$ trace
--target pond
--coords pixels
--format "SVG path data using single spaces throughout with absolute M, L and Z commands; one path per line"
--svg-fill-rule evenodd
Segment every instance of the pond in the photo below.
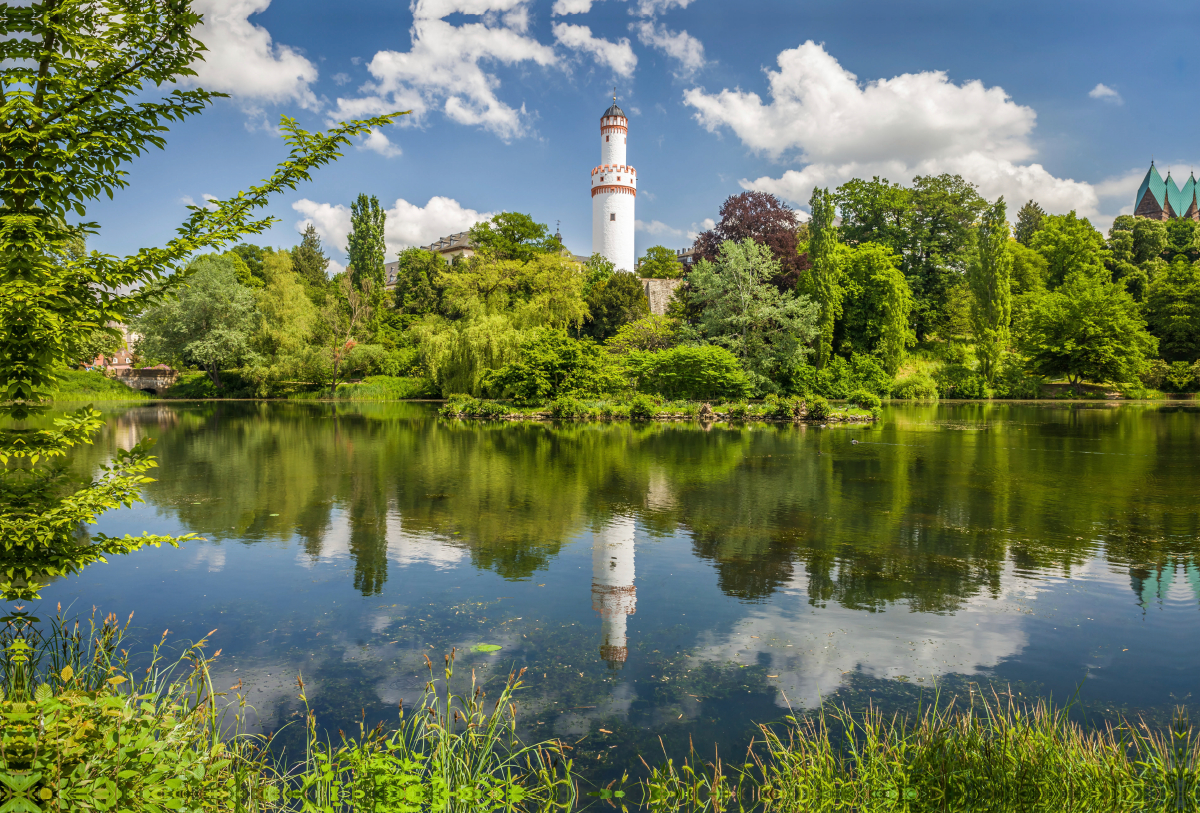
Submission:
M 218 687 L 246 686 L 257 730 L 274 730 L 299 718 L 298 673 L 320 722 L 330 730 L 395 718 L 397 703 L 417 699 L 426 680 L 425 655 L 439 663 L 454 646 L 459 664 L 498 685 L 513 667 L 528 667 L 519 713 L 525 737 L 564 737 L 584 775 L 599 779 L 688 748 L 733 754 L 746 746 L 755 724 L 825 702 L 903 710 L 984 690 L 1075 703 L 1072 713 L 1089 722 L 1138 713 L 1161 722 L 1176 704 L 1191 704 L 1198 669 L 1200 413 L 1189 405 L 1075 404 L 888 406 L 876 425 L 833 428 L 767 425 L 466 423 L 439 419 L 432 404 L 207 403 L 114 407 L 89 465 L 149 434 L 162 464 L 142 506 L 106 515 L 99 528 L 107 533 L 194 532 L 206 538 L 177 549 L 146 549 L 46 587 L 41 606 L 134 614 L 134 638 L 147 648 L 166 628 L 179 643 L 213 633 Z

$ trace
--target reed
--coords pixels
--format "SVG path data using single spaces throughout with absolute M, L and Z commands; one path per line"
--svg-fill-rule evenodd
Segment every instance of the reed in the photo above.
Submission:
M 652 770 L 642 785 L 644 805 L 665 811 L 739 808 L 748 806 L 785 811 L 855 810 L 1034 811 L 1196 811 L 1200 741 L 1183 710 L 1178 710 L 1171 730 L 1157 733 L 1139 721 L 1089 730 L 1069 720 L 1066 709 L 1055 709 L 1046 701 L 1025 706 L 995 694 L 989 699 L 974 697 L 967 708 L 935 703 L 911 716 L 887 716 L 872 707 L 857 715 L 844 707 L 824 709 L 809 717 L 788 716 L 781 725 L 761 725 L 742 762 L 734 764 L 702 760 L 694 751 L 677 766 L 669 759 Z

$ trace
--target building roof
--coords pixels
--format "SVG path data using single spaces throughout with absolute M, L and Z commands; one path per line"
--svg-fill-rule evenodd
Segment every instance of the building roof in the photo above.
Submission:
M 1150 192 L 1160 207 L 1165 209 L 1167 204 L 1167 189 L 1166 184 L 1158 172 L 1152 160 L 1151 165 L 1138 190 L 1135 202 L 1135 207 L 1141 203 L 1147 191 Z
M 1170 172 L 1165 181 L 1165 188 L 1167 200 L 1170 205 L 1172 212 L 1177 216 L 1183 215 L 1188 209 L 1191 203 L 1191 195 L 1186 200 L 1183 193 L 1172 178 Z
M 602 116 L 602 120 L 604 118 L 616 116 L 627 118 L 626 114 L 624 112 L 615 102 L 606 110 Z

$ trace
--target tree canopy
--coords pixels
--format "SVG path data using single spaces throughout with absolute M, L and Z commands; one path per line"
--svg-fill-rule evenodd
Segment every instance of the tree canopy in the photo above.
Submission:
M 498 260 L 531 261 L 538 253 L 555 252 L 561 251 L 561 246 L 545 224 L 537 223 L 529 215 L 515 212 L 501 212 L 488 221 L 481 222 L 472 227 L 469 233 L 470 241 L 477 251 L 490 253 Z
M 779 267 L 773 283 L 782 290 L 794 290 L 808 266 L 807 258 L 799 255 L 797 234 L 799 220 L 794 211 L 774 195 L 757 191 L 748 191 L 728 197 L 719 209 L 719 219 L 714 228 L 698 234 L 694 246 L 699 258 L 716 262 L 722 245 L 727 241 L 742 241 L 750 239 L 768 248 Z
M 647 249 L 637 269 L 637 275 L 643 278 L 670 279 L 680 278 L 683 274 L 683 268 L 675 251 L 663 246 L 653 246 Z

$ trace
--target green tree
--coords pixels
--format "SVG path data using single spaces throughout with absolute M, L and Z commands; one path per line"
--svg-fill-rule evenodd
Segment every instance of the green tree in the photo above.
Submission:
M 522 341 L 515 359 L 497 370 L 490 371 L 484 376 L 482 388 L 526 404 L 543 404 L 557 397 L 570 395 L 591 396 L 612 391 L 622 386 L 624 380 L 612 367 L 601 347 L 588 338 L 576 339 L 560 329 L 536 329 Z
M 311 339 L 318 315 L 317 309 L 305 293 L 303 283 L 294 269 L 293 253 L 281 250 L 267 253 L 263 261 L 264 286 L 254 292 L 257 309 L 261 317 L 254 339 L 254 349 L 269 361 L 278 362 L 299 357 Z
M 1002 196 L 985 212 L 977 230 L 975 259 L 968 267 L 967 281 L 971 291 L 971 319 L 980 371 L 989 385 L 993 383 L 1002 355 L 1008 348 L 1012 298 L 1012 255 L 1009 249 L 1009 231 L 1004 200 Z
M 589 281 L 584 297 L 589 316 L 581 328 L 582 333 L 598 341 L 603 341 L 614 335 L 621 326 L 650 314 L 649 305 L 642 282 L 632 273 L 620 271 Z
M 498 369 L 514 359 L 522 341 L 536 328 L 579 328 L 588 312 L 583 297 L 585 279 L 571 259 L 557 252 L 535 254 L 530 261 L 502 260 L 489 253 L 478 254 L 465 263 L 452 264 L 440 276 L 443 293 L 443 314 L 428 314 L 410 328 L 420 348 L 422 360 L 444 394 L 465 393 L 479 395 L 483 377 L 491 370 Z
M 254 359 L 252 340 L 259 323 L 253 292 L 238 281 L 234 262 L 226 255 L 209 254 L 198 257 L 191 262 L 188 284 L 174 298 L 149 309 L 133 323 L 134 330 L 142 336 L 137 350 L 145 357 L 168 361 L 175 366 L 194 365 L 202 368 L 218 390 L 222 386 L 220 371 Z
M 810 200 L 811 218 L 808 223 L 809 229 L 808 257 L 812 267 L 810 273 L 811 278 L 810 293 L 819 309 L 816 345 L 816 366 L 819 370 L 828 362 L 833 352 L 834 327 L 837 319 L 841 317 L 843 296 L 842 273 L 839 266 L 838 233 L 833 223 L 835 215 L 835 201 L 828 189 L 814 188 Z
M 189 257 L 264 231 L 273 221 L 257 213 L 276 194 L 307 180 L 312 170 L 335 159 L 353 137 L 389 123 L 395 115 L 341 125 L 327 133 L 309 134 L 285 116 L 281 128 L 292 152 L 267 181 L 225 200 L 194 208 L 168 244 L 126 257 L 69 254 L 72 243 L 99 228 L 90 221 L 68 224 L 68 217 L 86 218 L 91 201 L 116 194 L 128 185 L 127 164 L 153 147 L 162 148 L 170 125 L 201 112 L 216 96 L 202 89 L 180 90 L 178 81 L 195 75 L 192 66 L 203 56 L 203 45 L 191 35 L 202 19 L 185 0 L 95 3 L 88 0 L 39 0 L 0 6 L 0 160 L 0 372 L 0 413 L 20 422 L 44 407 L 59 375 L 85 339 L 110 322 L 123 324 L 187 278 L 189 269 L 177 270 Z M 140 488 L 153 464 L 148 442 L 117 452 L 96 476 L 77 488 L 62 479 L 60 465 L 72 447 L 87 446 L 102 423 L 99 413 L 88 407 L 58 419 L 52 429 L 4 429 L 0 441 L 0 591 L 6 599 L 36 598 L 44 579 L 70 573 L 106 556 L 175 540 L 162 536 L 116 538 L 96 533 L 82 546 L 79 532 L 110 508 L 140 501 Z
M 1033 291 L 1040 291 L 1046 288 L 1048 272 L 1046 260 L 1041 254 L 1016 241 L 1009 241 L 1008 252 L 1012 259 L 1011 280 L 1012 294 L 1016 296 Z
M 918 176 L 907 189 L 877 177 L 869 182 L 856 179 L 840 187 L 835 196 L 843 217 L 841 236 L 846 243 L 874 242 L 889 247 L 899 258 L 899 265 L 909 283 L 914 299 L 912 323 L 918 339 L 945 328 L 950 298 L 970 259 L 974 225 L 986 204 L 972 185 L 959 176 L 945 174 L 937 176 Z
M 1086 218 L 1079 218 L 1073 209 L 1068 215 L 1045 215 L 1042 226 L 1031 239 L 1030 247 L 1039 252 L 1047 262 L 1048 282 L 1051 287 L 1056 287 L 1073 274 L 1080 273 L 1102 276 L 1107 272 L 1104 263 L 1107 257 L 1103 235 L 1093 227 Z
M 872 243 L 865 243 L 845 252 L 847 298 L 845 332 L 854 350 L 877 354 L 888 374 L 894 375 L 903 363 L 906 347 L 914 342 L 909 317 L 912 307 L 912 295 L 904 275 L 897 267 L 895 255 L 887 247 Z
M 1052 378 L 1066 376 L 1072 385 L 1082 380 L 1101 382 L 1127 382 L 1135 379 L 1148 358 L 1153 357 L 1157 350 L 1157 341 L 1147 331 L 1137 305 L 1122 285 L 1108 281 L 1088 270 L 1074 272 L 1057 290 L 1047 293 L 1034 303 L 1024 325 L 1025 333 L 1020 339 L 1020 345 L 1035 373 Z
M 292 260 L 294 270 L 306 285 L 316 288 L 323 288 L 328 284 L 327 269 L 329 260 L 325 253 L 319 236 L 313 224 L 309 223 L 306 227 L 300 243 L 292 252 Z
M 383 315 L 382 306 L 385 295 L 385 230 L 386 214 L 380 205 L 377 197 L 360 194 L 351 206 L 351 219 L 352 227 L 347 239 L 348 271 L 353 287 L 368 296 L 366 305 L 370 310 L 370 322 L 366 327 L 372 338 L 378 332 Z
M 225 252 L 222 256 L 231 266 L 239 283 L 244 286 L 252 289 L 261 287 L 263 283 L 261 275 L 261 255 L 258 257 L 260 272 L 257 276 L 253 273 L 241 254 L 235 251 Z
M 1143 217 L 1138 217 L 1121 216 L 1117 220 L 1121 220 L 1125 217 L 1132 221 L 1131 228 L 1133 235 L 1133 262 L 1143 265 L 1157 259 L 1165 259 L 1164 255 L 1168 253 L 1169 237 L 1166 223 Z
M 346 371 L 346 362 L 364 334 L 370 330 L 373 319 L 371 302 L 374 297 L 372 278 L 362 279 L 362 289 L 355 285 L 348 272 L 338 275 L 333 281 L 333 290 L 320 311 L 316 327 L 319 350 L 315 358 L 311 357 L 306 361 L 306 366 L 313 374 L 329 374 L 331 396 L 335 395 L 338 385 Z
M 257 287 L 261 285 L 264 277 L 263 268 L 264 257 L 271 249 L 248 243 L 240 243 L 231 249 L 230 253 L 235 254 L 244 265 L 249 276 L 248 280 L 239 278 L 243 285 L 250 287 Z
M 655 351 L 674 347 L 678 342 L 678 332 L 679 326 L 677 320 L 667 316 L 651 314 L 621 326 L 606 344 L 611 353 L 626 354 L 635 350 Z
M 530 261 L 536 254 L 561 251 L 561 246 L 550 233 L 546 225 L 535 222 L 529 215 L 513 212 L 503 212 L 494 216 L 491 220 L 478 223 L 470 229 L 469 238 L 476 251 L 487 252 L 500 260 Z
M 654 246 L 647 249 L 637 269 L 637 275 L 643 278 L 672 279 L 680 278 L 683 274 L 683 266 L 679 261 L 675 250 L 662 246 Z
M 1169 362 L 1192 362 L 1200 358 L 1200 271 L 1181 254 L 1176 256 L 1164 272 L 1150 284 L 1145 301 L 1146 317 L 1151 333 L 1158 338 L 1162 358 Z
M 409 248 L 399 254 L 396 281 L 394 292 L 394 309 L 410 319 L 438 311 L 441 304 L 441 290 L 438 284 L 438 275 L 447 269 L 447 264 L 441 256 L 435 253 L 418 248 Z
M 818 306 L 807 297 L 779 291 L 771 282 L 780 269 L 771 249 L 750 239 L 722 243 L 717 262 L 701 261 L 689 276 L 691 299 L 704 308 L 697 327 L 700 337 L 730 350 L 739 360 L 758 391 L 773 391 L 778 389 L 772 378 L 803 360 L 809 351 L 807 346 L 817 335 Z
M 1014 236 L 1017 242 L 1024 246 L 1029 247 L 1034 234 L 1041 228 L 1046 214 L 1042 207 L 1032 200 L 1030 200 L 1018 210 L 1016 226 L 1014 230 Z

